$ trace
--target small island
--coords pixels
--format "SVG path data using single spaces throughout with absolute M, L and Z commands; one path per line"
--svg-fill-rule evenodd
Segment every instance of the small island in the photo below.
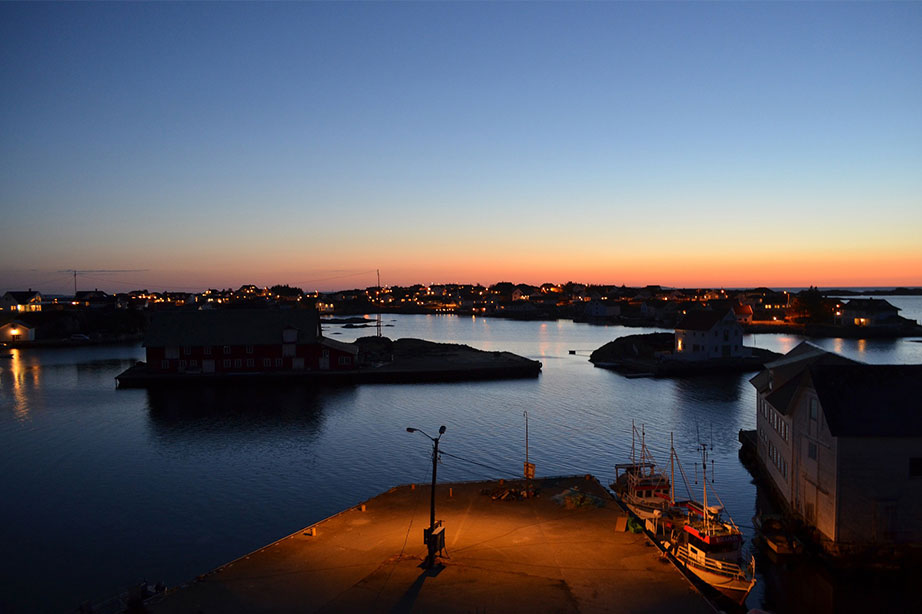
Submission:
M 762 368 L 764 364 L 780 357 L 777 353 L 762 349 L 742 346 L 742 329 L 732 310 L 725 312 L 705 310 L 689 313 L 677 323 L 675 333 L 656 333 L 632 335 L 618 338 L 593 351 L 589 359 L 595 366 L 623 372 L 627 376 L 673 376 L 754 371 Z

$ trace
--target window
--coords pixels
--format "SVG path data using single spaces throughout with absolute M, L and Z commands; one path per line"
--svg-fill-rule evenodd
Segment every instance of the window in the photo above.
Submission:
M 169 360 L 162 360 L 161 363 L 161 369 L 167 370 L 170 366 Z
M 185 369 L 187 366 L 187 361 L 185 360 L 180 360 L 178 365 L 180 369 Z
M 234 359 L 234 367 L 237 368 L 241 368 L 243 363 L 242 360 L 242 359 L 237 358 L 239 359 Z
M 198 367 L 198 361 L 194 359 L 193 359 L 189 361 L 189 366 L 194 368 L 197 367 Z
M 246 366 L 249 368 L 251 368 L 255 366 L 255 360 L 251 358 L 248 358 L 246 362 Z
M 812 442 L 808 442 L 808 447 L 807 454 L 808 458 L 815 460 L 817 459 L 817 445 Z
M 210 346 L 204 346 L 203 351 L 204 355 L 209 356 L 212 354 L 212 347 Z
M 296 346 L 292 343 L 287 343 L 282 345 L 282 353 L 283 357 L 291 357 L 295 356 L 295 350 Z
M 253 345 L 246 345 L 245 348 L 245 352 L 248 354 L 252 354 L 254 350 L 253 349 Z
M 229 359 L 224 359 L 223 362 L 223 367 L 226 368 L 230 368 L 231 364 L 231 360 Z
M 350 365 L 351 363 L 351 357 L 347 356 L 340 356 L 338 359 L 338 364 L 341 365 Z
M 283 358 L 275 358 L 275 367 L 283 367 L 283 363 L 284 364 Z
M 272 362 L 271 359 L 267 358 L 263 358 L 262 361 L 262 366 L 265 367 L 270 367 Z
M 809 418 L 812 420 L 817 420 L 818 410 L 818 402 L 815 398 L 811 398 L 809 402 Z
M 922 477 L 922 457 L 915 457 L 909 459 L 909 473 L 910 477 Z
M 223 352 L 226 356 L 227 355 L 231 353 L 230 346 L 226 345 L 224 346 L 223 347 Z

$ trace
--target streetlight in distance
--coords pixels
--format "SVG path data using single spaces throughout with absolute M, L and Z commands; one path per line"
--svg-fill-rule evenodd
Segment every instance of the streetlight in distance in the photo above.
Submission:
M 437 538 L 435 531 L 435 489 L 437 472 L 438 452 L 439 440 L 446 430 L 446 428 L 443 424 L 440 428 L 438 437 L 433 437 L 419 429 L 411 427 L 407 427 L 407 432 L 411 433 L 418 432 L 430 439 L 433 443 L 432 463 L 433 461 L 432 472 L 430 518 L 430 525 L 428 532 L 424 532 L 424 541 L 428 547 L 428 554 L 426 563 L 426 567 L 430 569 L 434 566 L 435 556 L 436 550 L 440 550 L 444 545 L 444 528 L 440 530 Z

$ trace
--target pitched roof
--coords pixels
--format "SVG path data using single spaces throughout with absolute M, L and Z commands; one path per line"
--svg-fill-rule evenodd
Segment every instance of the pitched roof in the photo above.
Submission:
M 878 365 L 852 364 L 848 365 L 815 365 L 810 367 L 809 374 L 831 433 L 835 436 L 870 437 L 922 437 L 922 365 Z
M 18 304 L 24 305 L 29 303 L 32 300 L 36 298 L 41 299 L 40 292 L 30 290 L 28 291 L 7 291 L 4 296 L 8 296 L 14 300 Z
M 675 326 L 676 330 L 687 330 L 706 331 L 710 330 L 726 316 L 729 310 L 720 312 L 707 310 L 689 312 Z
M 787 406 L 793 395 L 793 390 L 787 390 L 782 395 L 781 391 L 793 378 L 794 391 L 799 385 L 799 375 L 809 366 L 814 363 L 833 364 L 860 364 L 848 358 L 827 351 L 805 341 L 799 344 L 779 359 L 765 364 L 765 368 L 748 381 L 760 392 L 767 390 L 770 384 L 773 391 L 770 396 L 775 400 L 765 397 L 779 412 L 786 413 Z
M 889 312 L 897 312 L 901 310 L 887 301 L 882 299 L 867 298 L 865 299 L 853 299 L 844 304 L 843 308 L 850 310 L 858 310 L 870 313 Z
M 734 306 L 733 310 L 736 315 L 752 315 L 753 311 L 752 306 L 748 304 L 744 305 L 738 305 Z
M 219 310 L 184 311 L 163 311 L 153 313 L 143 344 L 148 347 L 226 345 L 251 345 L 282 344 L 282 332 L 288 327 L 298 330 L 297 343 L 311 343 L 318 340 L 320 327 L 319 314 L 315 309 L 259 310 L 246 310 L 225 309 Z

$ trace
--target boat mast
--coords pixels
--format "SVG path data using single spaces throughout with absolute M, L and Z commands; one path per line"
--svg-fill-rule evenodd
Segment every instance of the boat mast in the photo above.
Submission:
M 635 424 L 632 418 L 632 438 L 631 459 L 632 465 L 636 466 L 635 448 L 636 428 Z
M 674 467 L 674 460 L 675 456 L 674 451 L 674 436 L 672 432 L 670 435 L 670 464 L 671 468 L 670 483 L 671 493 L 670 497 L 672 505 L 675 505 L 675 490 Z
M 703 487 L 703 502 L 705 522 L 705 527 L 707 531 L 709 527 L 709 518 L 707 498 L 707 486 L 706 465 L 707 449 L 706 444 L 702 444 L 702 465 Z

